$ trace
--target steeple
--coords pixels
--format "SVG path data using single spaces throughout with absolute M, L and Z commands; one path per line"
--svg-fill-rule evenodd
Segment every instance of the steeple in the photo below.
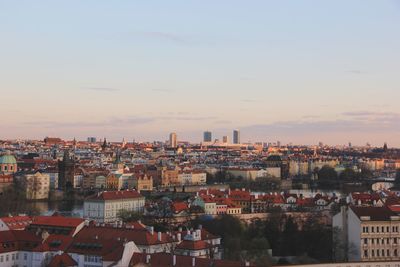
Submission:
M 107 142 L 105 137 L 104 140 L 104 141 L 102 145 L 102 149 L 105 150 L 107 147 Z

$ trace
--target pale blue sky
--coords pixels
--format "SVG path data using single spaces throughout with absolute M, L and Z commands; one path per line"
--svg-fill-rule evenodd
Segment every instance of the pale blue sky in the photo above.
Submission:
M 0 80 L 2 127 L 0 138 L 42 138 L 47 135 L 83 139 L 89 136 L 106 136 L 110 139 L 165 140 L 169 131 L 176 131 L 181 140 L 200 141 L 203 130 L 212 130 L 218 139 L 235 128 L 241 129 L 243 141 L 275 141 L 314 144 L 320 141 L 332 144 L 343 144 L 351 141 L 355 144 L 373 143 L 379 145 L 385 141 L 400 147 L 400 128 L 400 1 L 345 0 L 341 1 L 236 1 L 232 0 L 194 1 L 110 1 L 92 0 L 38 1 L 0 0 Z

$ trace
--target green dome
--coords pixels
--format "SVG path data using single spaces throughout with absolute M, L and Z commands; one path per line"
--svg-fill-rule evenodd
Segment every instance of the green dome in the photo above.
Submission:
M 16 158 L 12 155 L 4 155 L 0 157 L 0 164 L 17 164 Z

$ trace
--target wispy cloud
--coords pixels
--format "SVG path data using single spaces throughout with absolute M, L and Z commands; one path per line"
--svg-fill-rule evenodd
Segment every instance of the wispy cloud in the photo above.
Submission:
M 345 117 L 343 119 L 331 120 L 310 120 L 288 121 L 280 121 L 272 123 L 251 125 L 242 127 L 241 128 L 247 131 L 255 133 L 268 133 L 280 135 L 281 134 L 293 133 L 297 134 L 312 133 L 329 133 L 333 134 L 339 132 L 355 132 L 364 134 L 373 132 L 375 133 L 400 131 L 400 114 L 387 112 L 356 111 L 358 112 L 345 112 L 341 114 Z
M 158 122 L 177 121 L 212 121 L 218 118 L 211 116 L 190 116 L 172 115 L 170 116 L 134 116 L 116 117 L 112 117 L 106 120 L 100 121 L 87 120 L 87 121 L 82 120 L 82 121 L 66 122 L 46 120 L 33 121 L 29 121 L 22 124 L 33 126 L 48 128 L 93 128 L 116 127 L 124 127 L 128 125 L 141 125 Z

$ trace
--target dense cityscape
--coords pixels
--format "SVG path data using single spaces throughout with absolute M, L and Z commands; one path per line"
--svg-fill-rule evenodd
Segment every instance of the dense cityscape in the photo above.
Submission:
M 362 146 L 328 146 L 321 143 L 311 146 L 284 145 L 279 142 L 267 143 L 241 143 L 239 130 L 233 130 L 232 143 L 226 135 L 221 141 L 212 138 L 212 132 L 206 130 L 200 143 L 181 142 L 177 133 L 171 133 L 167 141 L 147 143 L 122 141 L 116 143 L 90 136 L 84 141 L 47 137 L 42 140 L 0 140 L 0 202 L 0 238 L 3 245 L 0 256 L 0 266 L 260 266 L 325 263 L 340 266 L 340 262 L 396 261 L 400 259 L 400 149 L 390 148 L 385 142 L 382 147 Z
M 273 0 L 157 0 L 149 1 L 127 0 L 0 0 L 0 267 L 400 267 L 400 52 L 400 0 L 344 0 L 324 1 L 302 0 L 291 1 Z

